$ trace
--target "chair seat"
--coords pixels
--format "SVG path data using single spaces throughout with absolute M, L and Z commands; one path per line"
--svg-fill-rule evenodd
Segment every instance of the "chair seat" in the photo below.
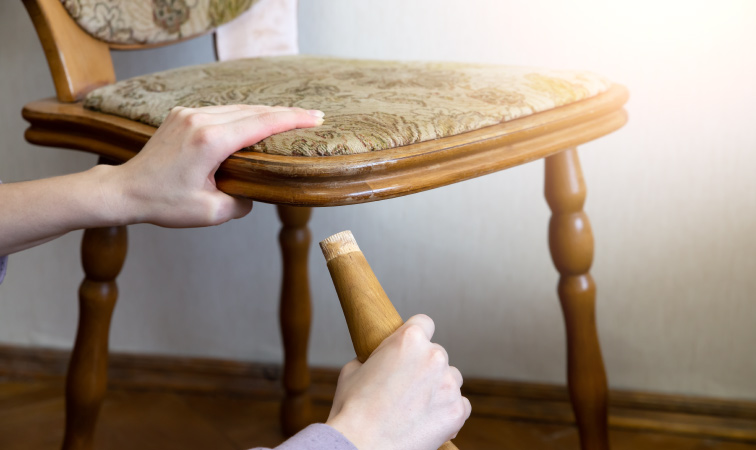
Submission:
M 604 93 L 560 107 L 457 135 L 369 153 L 323 157 L 284 156 L 251 151 L 238 151 L 222 164 L 216 176 L 218 187 L 227 193 L 274 204 L 306 206 L 331 206 L 361 203 L 402 196 L 466 180 L 543 158 L 572 146 L 580 145 L 621 128 L 628 121 L 623 106 L 629 96 L 625 87 L 614 84 Z M 90 152 L 118 162 L 124 162 L 136 155 L 155 131 L 156 127 L 126 118 L 85 109 L 82 103 L 65 103 L 52 98 L 28 103 L 23 110 L 23 116 L 31 125 L 24 135 L 30 143 L 44 146 L 70 148 Z
M 612 83 L 589 72 L 547 70 L 519 67 L 447 63 L 368 61 L 306 56 L 287 56 L 238 60 L 176 69 L 129 79 L 95 90 L 86 97 L 84 104 L 87 108 L 159 126 L 174 106 L 195 107 L 236 103 L 293 106 L 309 109 L 322 109 L 326 114 L 326 122 L 318 128 L 294 130 L 273 136 L 251 147 L 252 151 L 285 156 L 320 156 L 349 155 L 386 150 L 457 135 L 577 102 L 607 91 Z

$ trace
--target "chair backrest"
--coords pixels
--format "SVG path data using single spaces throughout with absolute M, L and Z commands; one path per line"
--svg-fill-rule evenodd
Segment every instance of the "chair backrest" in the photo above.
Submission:
M 258 0 L 62 0 L 62 4 L 78 25 L 95 38 L 108 43 L 111 48 L 125 49 L 142 48 L 146 45 L 160 45 L 205 34 L 219 26 L 234 19 L 249 9 Z
M 129 50 L 146 48 L 170 44 L 202 35 L 233 19 L 251 7 L 258 0 L 195 0 L 190 3 L 197 5 L 190 8 L 185 0 L 22 0 L 30 15 L 45 52 L 54 82 L 58 99 L 63 102 L 74 102 L 80 100 L 89 92 L 101 86 L 116 82 L 110 49 Z

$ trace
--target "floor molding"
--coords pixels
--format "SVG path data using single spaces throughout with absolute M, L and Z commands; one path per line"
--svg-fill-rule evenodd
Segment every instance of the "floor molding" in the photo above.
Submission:
M 200 358 L 123 354 L 115 353 L 110 356 L 109 373 L 109 388 L 115 389 L 163 390 L 228 395 L 247 395 L 261 397 L 279 397 L 283 394 L 280 387 L 281 367 L 277 365 Z M 756 402 L 613 390 L 610 393 L 610 427 L 629 430 L 648 430 L 756 443 Z M 552 423 L 575 423 L 565 386 L 547 385 L 498 380 L 466 379 L 463 390 L 471 401 L 476 415 Z M 69 355 L 68 351 L 0 345 L 0 379 L 36 379 L 59 378 L 65 375 Z M 313 368 L 311 392 L 315 402 L 331 402 L 339 370 L 330 368 Z

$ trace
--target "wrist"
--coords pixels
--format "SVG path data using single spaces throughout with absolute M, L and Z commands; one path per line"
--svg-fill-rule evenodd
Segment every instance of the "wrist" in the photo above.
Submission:
M 375 450 L 379 448 L 376 444 L 375 440 L 371 438 L 370 424 L 359 424 L 354 418 L 342 411 L 334 417 L 327 420 L 326 424 L 336 430 L 349 440 L 359 450 Z
M 90 194 L 94 200 L 91 210 L 98 215 L 98 221 L 104 226 L 119 226 L 135 223 L 140 221 L 131 204 L 128 185 L 129 180 L 122 175 L 122 166 L 113 166 L 100 164 L 85 172 L 91 181 L 89 184 Z

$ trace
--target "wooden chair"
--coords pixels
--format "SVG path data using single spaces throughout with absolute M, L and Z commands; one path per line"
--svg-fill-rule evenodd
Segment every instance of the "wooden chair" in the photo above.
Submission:
M 282 410 L 283 429 L 290 435 L 309 423 L 309 376 L 307 358 L 310 312 L 307 260 L 311 237 L 307 226 L 312 207 L 344 205 L 399 197 L 469 179 L 545 157 L 545 196 L 553 213 L 549 228 L 549 243 L 554 264 L 561 275 L 558 290 L 566 324 L 568 354 L 568 382 L 583 449 L 607 449 L 607 384 L 597 336 L 594 313 L 595 287 L 589 271 L 593 253 L 593 239 L 588 219 L 582 209 L 586 193 L 576 146 L 616 130 L 627 121 L 623 107 L 628 95 L 622 86 L 609 85 L 602 92 L 568 100 L 529 115 L 427 140 L 389 145 L 379 151 L 331 156 L 301 156 L 270 154 L 257 151 L 241 151 L 229 158 L 217 173 L 217 185 L 226 192 L 277 205 L 282 227 L 279 237 L 284 263 L 280 310 L 285 359 L 283 380 L 286 396 Z M 100 155 L 101 162 L 122 163 L 136 154 L 157 128 L 138 121 L 85 108 L 82 101 L 90 91 L 116 82 L 110 55 L 110 49 L 134 49 L 167 44 L 180 39 L 175 30 L 160 42 L 139 43 L 98 40 L 79 27 L 59 0 L 24 0 L 42 43 L 56 88 L 57 97 L 28 103 L 22 113 L 31 124 L 25 135 L 29 142 L 39 145 L 77 149 Z M 125 227 L 86 230 L 81 251 L 85 277 L 79 292 L 80 314 L 77 336 L 67 376 L 65 450 L 92 449 L 96 418 L 106 390 L 109 323 L 117 297 L 116 278 L 125 259 L 127 240 Z M 374 145 L 369 133 L 357 131 L 366 147 Z M 319 104 L 330 120 L 335 120 L 327 104 Z M 391 95 L 391 85 L 381 87 L 380 95 Z M 239 9 L 250 1 L 230 1 Z M 323 134 L 327 149 L 332 137 Z M 479 117 L 476 110 L 468 116 Z

